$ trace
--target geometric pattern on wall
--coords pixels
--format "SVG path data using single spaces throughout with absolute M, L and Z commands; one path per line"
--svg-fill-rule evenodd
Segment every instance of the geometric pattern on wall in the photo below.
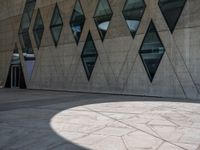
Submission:
M 110 24 L 111 18 L 112 20 L 113 13 L 109 3 L 108 0 L 99 0 L 98 3 L 95 13 L 94 18 L 95 23 L 99 33 L 102 41 L 103 41 L 105 37 Z
M 84 46 L 83 49 L 81 56 L 82 61 L 87 77 L 88 81 L 89 81 L 92 74 L 93 70 L 95 66 L 98 55 L 93 39 L 91 33 L 89 32 L 87 36 L 87 38 Z
M 29 79 L 31 79 L 31 77 L 33 70 L 35 62 L 35 56 L 32 45 L 29 33 L 29 29 L 32 17 L 36 2 L 36 0 L 27 0 L 25 4 L 24 10 L 22 16 L 20 24 L 20 28 L 18 33 L 19 39 L 23 54 L 26 68 L 27 74 Z
M 158 4 L 164 17 L 171 32 L 172 34 L 175 28 L 179 18 L 182 12 L 186 2 L 186 0 L 159 0 Z
M 44 30 L 44 26 L 41 14 L 39 8 L 37 14 L 35 21 L 33 29 L 33 32 L 36 44 L 38 49 L 40 48 L 40 46 Z
M 56 3 L 52 17 L 50 25 L 50 28 L 51 34 L 56 48 L 57 46 L 59 41 L 63 26 L 63 23 L 62 18 L 60 13 L 59 8 L 57 4 L 58 3 Z
M 70 21 L 70 26 L 73 33 L 73 35 L 75 39 L 77 45 L 78 45 L 81 35 L 84 25 L 85 21 L 85 16 L 83 12 L 82 6 L 81 5 L 80 0 L 76 0 L 76 3 L 74 8 L 73 11 Z
M 126 3 L 125 4 L 122 12 L 127 24 L 133 38 L 134 38 L 139 26 L 143 15 L 146 7 L 146 5 L 144 1 L 145 0 L 126 0 Z
M 153 81 L 155 75 L 160 63 L 165 52 L 165 49 L 154 24 L 153 21 L 151 21 L 146 34 L 142 43 L 141 47 L 139 51 L 140 56 L 144 65 L 146 71 L 151 82 Z

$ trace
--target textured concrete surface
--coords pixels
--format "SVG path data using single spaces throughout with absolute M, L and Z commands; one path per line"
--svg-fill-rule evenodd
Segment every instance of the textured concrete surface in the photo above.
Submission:
M 109 0 L 113 12 L 113 16 L 106 36 L 104 42 L 101 41 L 93 18 L 98 0 L 80 0 L 86 19 L 85 25 L 81 36 L 79 45 L 76 45 L 69 23 L 74 8 L 75 0 L 37 0 L 36 5 L 31 23 L 30 32 L 31 41 L 36 55 L 36 62 L 31 80 L 28 79 L 26 69 L 18 36 L 19 25 L 21 20 L 21 16 L 25 4 L 25 0 L 0 0 L 0 71 L 0 86 L 4 85 L 6 81 L 10 64 L 12 53 L 16 42 L 19 49 L 22 64 L 28 88 L 35 89 L 67 90 L 76 91 L 129 94 L 151 96 L 157 96 L 179 98 L 187 98 L 200 99 L 199 91 L 200 91 L 200 57 L 199 44 L 200 38 L 199 34 L 200 30 L 200 7 L 199 0 L 188 0 L 178 21 L 175 31 L 171 34 L 164 18 L 158 6 L 158 0 L 145 0 L 146 8 L 139 28 L 134 39 L 132 37 L 122 14 L 122 10 L 126 0 Z M 153 83 L 150 83 L 142 62 L 138 54 L 140 47 L 151 20 L 153 21 L 166 51 L 154 79 Z M 88 82 L 80 57 L 89 29 L 93 37 L 99 55 L 90 82 Z M 56 49 L 54 45 L 49 28 L 50 23 L 54 7 L 57 1 L 63 20 L 64 27 L 61 34 L 59 43 Z M 44 34 L 41 43 L 41 48 L 37 50 L 32 30 L 34 24 L 38 8 L 40 9 L 45 28 Z
M 148 97 L 141 97 L 99 94 L 75 93 L 45 91 L 41 91 L 0 89 L 0 149 L 3 150 L 85 150 L 89 149 L 96 150 L 200 150 L 200 102 L 184 99 L 172 99 Z

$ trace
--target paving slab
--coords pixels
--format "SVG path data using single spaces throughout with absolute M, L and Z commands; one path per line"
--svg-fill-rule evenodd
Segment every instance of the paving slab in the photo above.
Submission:
M 200 102 L 183 99 L 173 99 L 149 97 L 143 97 L 116 95 L 100 94 L 78 93 L 30 90 L 4 89 L 0 89 L 0 150 L 88 150 L 200 150 Z

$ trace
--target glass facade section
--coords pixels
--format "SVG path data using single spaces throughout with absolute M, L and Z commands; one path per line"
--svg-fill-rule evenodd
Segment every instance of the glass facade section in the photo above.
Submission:
M 13 53 L 11 61 L 11 65 L 19 65 L 20 63 L 20 59 L 19 52 L 17 46 L 17 44 L 15 44 L 14 52 Z
M 160 39 L 155 27 L 154 22 L 153 24 L 152 20 L 149 26 L 148 30 L 146 34 L 141 47 L 139 51 L 140 56 L 142 60 L 147 73 L 151 82 L 152 82 L 158 68 L 165 51 L 165 49 Z
M 134 38 L 139 26 L 141 20 L 144 13 L 144 11 L 146 7 L 144 0 L 127 0 L 125 4 L 124 8 L 122 12 L 128 26 L 132 36 Z
M 173 33 L 173 32 L 175 28 L 179 18 L 185 5 L 186 1 L 187 0 L 159 0 L 159 3 L 158 4 L 165 19 L 171 32 Z
M 70 22 L 71 29 L 73 33 L 76 43 L 78 44 L 80 39 L 81 35 L 84 25 L 85 22 L 85 18 L 82 7 L 81 6 L 80 0 L 77 0 L 74 8 Z
M 29 29 L 32 17 L 36 2 L 36 0 L 27 0 L 25 4 L 25 7 L 22 16 L 21 20 L 20 27 L 18 34 L 24 58 L 26 67 L 26 70 L 28 74 L 29 80 L 31 77 L 32 73 L 35 62 L 35 56 L 32 45 L 29 33 Z
M 44 30 L 44 26 L 40 11 L 39 8 L 38 10 L 35 22 L 33 29 L 33 32 L 36 44 L 38 49 L 39 49 L 41 42 Z
M 56 4 L 53 14 L 51 21 L 50 28 L 50 29 L 52 36 L 55 46 L 59 45 L 58 44 L 58 43 L 62 29 L 63 25 L 63 23 L 61 15 L 59 11 L 59 8 L 57 4 Z
M 88 80 L 90 80 L 91 75 L 93 71 L 94 67 L 95 66 L 98 55 L 93 39 L 91 34 L 89 31 L 87 38 L 87 39 L 82 52 L 81 57 L 83 64 Z
M 103 41 L 106 35 L 111 19 L 113 15 L 112 9 L 111 8 L 107 0 L 99 0 L 96 10 L 94 17 L 94 20 L 100 35 L 102 41 Z

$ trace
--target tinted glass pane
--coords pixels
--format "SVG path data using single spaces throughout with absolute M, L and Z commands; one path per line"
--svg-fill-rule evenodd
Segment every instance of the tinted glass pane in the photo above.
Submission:
M 170 31 L 173 32 L 176 26 L 178 20 L 184 7 L 186 0 L 159 0 L 159 6 L 169 27 Z
M 90 32 L 88 33 L 90 34 L 88 34 L 86 42 L 84 46 L 83 51 L 81 56 L 84 67 L 88 80 L 89 80 L 93 71 L 96 61 L 96 60 L 98 56 L 98 54 L 94 43 Z
M 43 30 L 36 30 L 38 31 L 34 31 L 34 35 L 35 39 L 38 49 L 39 49 L 40 46 L 43 33 Z
M 98 6 L 97 6 L 94 18 L 95 22 L 101 38 L 102 40 L 103 41 L 105 37 L 107 31 L 111 20 L 113 14 L 110 6 L 107 0 L 99 0 Z
M 23 38 L 23 34 L 19 33 L 21 34 L 18 34 L 21 47 L 23 50 L 25 47 Z
M 54 41 L 55 46 L 59 45 L 58 44 L 58 43 L 62 29 L 63 25 L 62 19 L 59 11 L 58 5 L 56 4 L 53 14 L 51 21 L 50 28 L 52 36 L 52 37 Z
M 35 6 L 35 1 L 34 1 L 30 3 L 26 3 L 26 5 L 24 11 L 25 12 L 29 15 L 28 16 L 30 19 L 31 20 Z
M 29 28 L 31 20 L 30 19 L 27 13 L 24 13 L 21 20 L 20 32 L 19 30 L 20 34 L 22 32 L 27 32 Z
M 22 16 L 22 17 L 20 25 L 19 34 L 19 38 L 21 46 L 22 49 L 25 62 L 27 64 L 30 62 L 32 63 L 32 64 L 31 68 L 30 65 L 27 65 L 26 66 L 28 74 L 29 80 L 31 77 L 32 72 L 33 68 L 32 65 L 33 66 L 35 62 L 35 57 L 34 52 L 32 46 L 31 40 L 29 34 L 29 29 L 33 13 L 35 6 L 36 1 L 34 0 L 27 0 L 25 6 Z
M 27 59 L 28 60 L 24 63 L 26 64 L 26 68 L 29 79 L 31 78 L 33 71 L 35 62 L 35 58 L 33 59 L 29 59 L 31 58 Z M 30 55 L 29 57 L 31 57 Z
M 31 48 L 32 50 L 32 45 L 29 34 L 28 32 L 25 32 L 21 34 L 23 39 L 24 44 L 24 48 L 23 51 L 25 52 L 29 52 L 30 50 Z
M 56 46 L 57 46 L 60 36 L 62 28 L 62 26 L 55 26 L 51 28 L 51 30 L 52 36 Z
M 39 49 L 41 43 L 42 37 L 44 31 L 44 27 L 42 18 L 39 9 L 38 11 L 35 22 L 33 30 L 34 35 L 35 39 L 38 49 Z
M 77 44 L 78 44 L 81 34 L 81 32 L 82 32 L 85 21 L 85 17 L 83 11 L 79 0 L 77 0 L 74 8 L 70 23 L 71 28 L 75 39 Z
M 27 0 L 27 3 L 31 3 L 36 2 L 36 0 Z
M 95 17 L 106 15 L 108 15 L 112 14 L 112 11 L 109 4 L 107 0 L 99 0 L 99 2 L 96 10 Z
M 15 65 L 20 64 L 20 58 L 18 50 L 16 43 L 15 46 L 14 51 L 12 57 L 11 64 Z
M 143 42 L 139 52 L 142 60 L 144 64 L 146 70 L 150 80 L 152 81 L 154 77 L 159 65 L 163 55 L 165 51 L 165 49 L 161 41 L 154 25 L 153 22 L 151 22 L 147 32 L 146 34 Z
M 146 6 L 144 0 L 127 0 L 124 7 L 123 12 L 124 17 L 131 33 L 133 37 L 134 37 L 136 33 L 138 28 L 144 12 Z
M 59 10 L 58 6 L 56 4 L 53 15 L 51 22 L 51 26 L 58 25 L 59 25 L 63 23 L 62 20 Z
M 36 2 L 34 0 L 30 1 L 27 0 L 25 6 L 22 16 L 20 28 L 19 33 L 24 32 L 24 30 L 28 30 L 31 22 L 31 20 L 33 13 L 35 5 Z

